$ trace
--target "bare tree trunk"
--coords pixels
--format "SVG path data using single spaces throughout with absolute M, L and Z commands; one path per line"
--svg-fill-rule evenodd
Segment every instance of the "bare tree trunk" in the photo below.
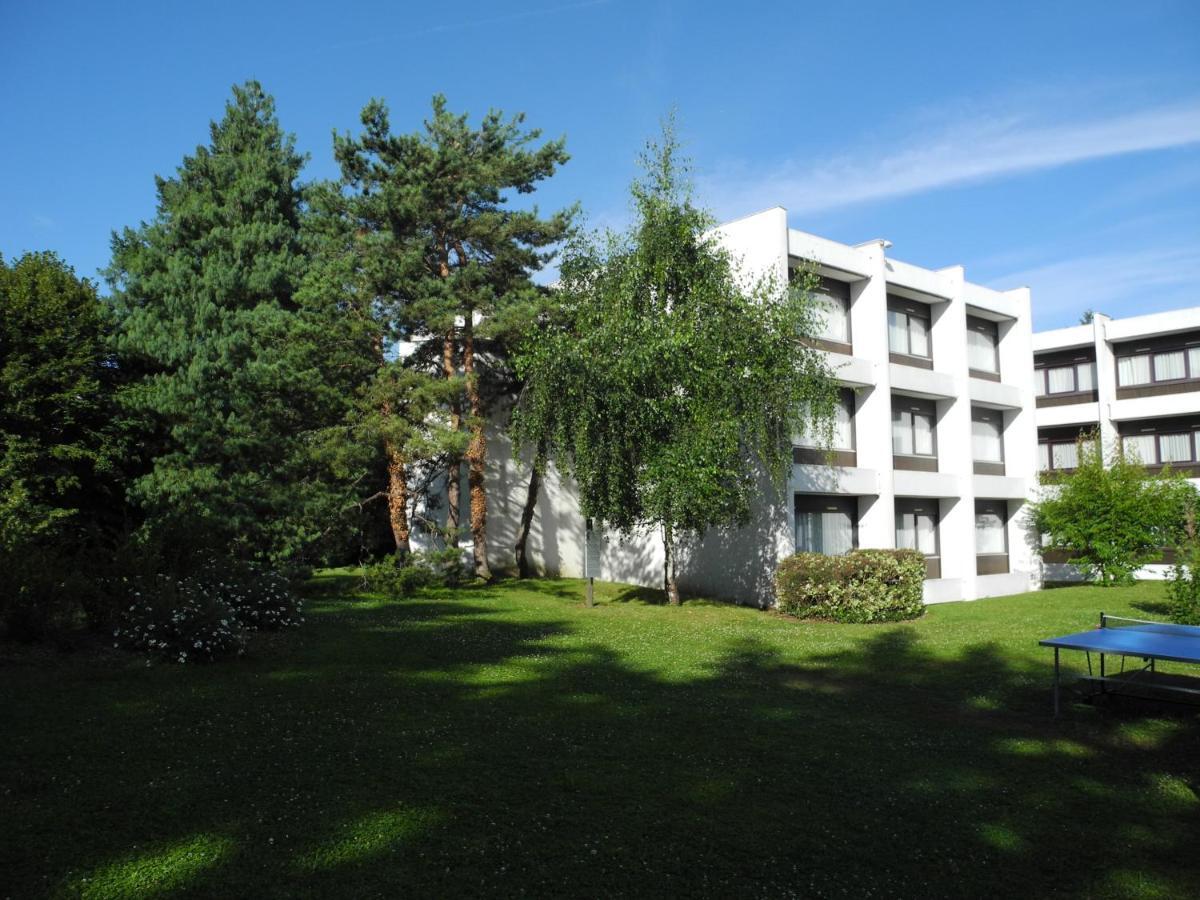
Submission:
M 486 458 L 486 442 L 482 404 L 474 368 L 474 346 L 472 312 L 467 308 L 464 318 L 463 368 L 470 419 L 469 429 L 471 436 L 466 453 L 470 507 L 470 524 L 473 540 L 473 551 L 476 576 L 488 580 L 492 577 L 487 559 L 487 540 L 486 531 L 487 515 L 484 470 Z
M 669 605 L 680 606 L 681 602 L 676 580 L 676 558 L 672 527 L 664 524 L 663 529 L 664 559 L 664 588 Z
M 453 453 L 447 463 L 446 482 L 447 504 L 447 546 L 457 547 L 459 542 L 460 514 L 460 458 Z M 455 362 L 455 343 L 453 329 L 443 339 L 443 373 L 446 379 L 453 379 L 457 373 Z M 461 409 L 457 399 L 453 399 L 450 404 L 450 428 L 457 433 L 461 422 Z
M 535 459 L 535 464 L 532 469 L 526 498 L 522 513 L 519 532 L 515 548 L 516 561 L 519 577 L 524 578 L 530 577 L 531 572 L 527 558 L 526 546 L 532 520 L 535 513 L 540 484 L 540 478 Z
M 388 479 L 387 492 L 389 519 L 395 544 L 395 554 L 403 560 L 411 553 L 410 536 L 410 528 L 407 510 L 408 496 L 408 488 L 407 473 L 404 459 L 398 450 L 389 441 L 385 447 Z

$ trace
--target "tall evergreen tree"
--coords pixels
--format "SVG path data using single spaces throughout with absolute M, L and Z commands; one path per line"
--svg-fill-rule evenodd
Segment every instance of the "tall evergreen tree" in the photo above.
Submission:
M 465 424 L 471 531 L 476 574 L 489 578 L 486 529 L 487 509 L 484 476 L 487 449 L 484 428 L 489 411 L 486 372 L 505 370 L 500 361 L 508 336 L 520 332 L 540 307 L 544 293 L 529 278 L 545 264 L 572 224 L 573 208 L 542 217 L 536 208 L 516 209 L 508 206 L 512 196 L 530 193 L 568 159 L 562 139 L 537 145 L 541 132 L 523 129 L 521 114 L 507 120 L 499 111 L 488 112 L 477 128 L 448 111 L 444 96 L 433 99 L 433 115 L 418 133 L 392 135 L 386 105 L 374 100 L 363 109 L 361 136 L 335 136 L 335 154 L 342 170 L 342 186 L 351 195 L 362 225 L 361 246 L 387 252 L 371 254 L 370 275 L 376 279 L 375 296 L 395 299 L 398 326 L 417 348 L 408 370 L 438 371 L 454 391 L 447 400 L 447 426 L 454 433 Z M 451 445 L 447 464 L 448 508 L 452 528 L 456 524 L 459 460 Z
M 183 160 L 174 178 L 157 178 L 158 209 L 154 221 L 113 236 L 113 261 L 108 272 L 119 322 L 119 348 L 146 373 L 123 396 L 129 407 L 152 416 L 160 430 L 151 470 L 134 485 L 133 493 L 157 527 L 169 529 L 178 545 L 275 558 L 296 556 L 317 536 L 331 503 L 313 464 L 320 429 L 339 417 L 342 403 L 294 297 L 305 266 L 300 237 L 303 208 L 298 176 L 305 161 L 278 123 L 272 98 L 254 81 L 235 88 L 221 120 L 210 125 L 210 141 Z

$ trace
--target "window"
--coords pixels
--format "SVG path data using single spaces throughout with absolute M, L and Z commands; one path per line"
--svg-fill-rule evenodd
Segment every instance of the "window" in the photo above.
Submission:
M 1007 554 L 1006 520 L 1007 516 L 1006 504 L 1002 501 L 977 500 L 975 520 L 976 540 L 976 555 L 991 554 Z
M 1155 439 L 1154 434 L 1143 434 L 1122 436 L 1121 442 L 1125 453 L 1130 456 L 1134 456 L 1144 464 L 1156 464 Z
M 849 451 L 855 449 L 853 426 L 854 402 L 854 392 L 849 389 L 842 389 L 839 393 L 838 402 L 835 411 L 835 420 L 833 424 L 832 449 Z M 799 445 L 809 447 L 820 447 L 822 443 L 821 435 L 811 429 L 807 429 L 796 439 Z
M 889 348 L 892 353 L 927 358 L 931 358 L 930 347 L 930 321 L 928 313 L 923 313 L 916 308 L 920 304 L 906 303 L 904 309 L 888 308 L 888 319 Z
M 910 502 L 898 501 L 895 515 L 896 537 L 896 547 L 902 549 L 915 549 L 928 556 L 938 556 L 937 525 L 937 511 L 933 504 L 915 504 Z
M 1159 461 L 1163 463 L 1176 462 L 1188 462 L 1192 460 L 1191 434 L 1178 434 L 1162 435 L 1158 436 Z
M 1051 466 L 1055 469 L 1075 469 L 1078 464 L 1078 445 L 1072 441 L 1071 443 L 1055 443 L 1050 445 L 1051 451 Z
M 853 498 L 842 498 L 813 495 L 795 495 L 795 544 L 797 552 L 812 552 L 827 555 L 842 555 L 857 546 L 857 501 Z
M 849 285 L 823 278 L 819 285 L 813 290 L 812 295 L 818 309 L 817 320 L 816 337 L 841 343 L 850 343 L 849 298 Z
M 1125 387 L 1190 380 L 1200 380 L 1200 346 L 1169 346 L 1165 349 L 1138 348 L 1137 352 L 1117 356 L 1118 387 Z
M 972 409 L 972 437 L 973 457 L 974 461 L 1003 463 L 1002 414 L 997 411 Z
M 999 373 L 997 325 L 993 322 L 968 316 L 967 321 L 967 344 L 969 368 L 978 372 Z
M 1081 360 L 1060 365 L 1046 366 L 1035 370 L 1035 394 L 1039 397 L 1050 395 L 1069 394 L 1095 391 L 1096 387 L 1095 363 L 1093 361 Z
M 1041 442 L 1038 446 L 1038 471 L 1046 471 L 1051 468 L 1050 461 L 1050 444 Z
M 1146 355 L 1128 356 L 1121 357 L 1117 360 L 1118 380 L 1119 386 L 1127 386 L 1151 383 L 1150 355 Z
M 893 453 L 900 455 L 936 456 L 934 430 L 934 411 L 931 404 L 906 404 L 893 406 L 892 421 Z

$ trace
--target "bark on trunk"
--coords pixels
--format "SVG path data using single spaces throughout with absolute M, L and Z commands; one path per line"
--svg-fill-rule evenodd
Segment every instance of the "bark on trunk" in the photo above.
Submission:
M 470 507 L 470 524 L 472 535 L 475 570 L 477 577 L 490 580 L 492 576 L 488 565 L 486 528 L 487 516 L 484 471 L 486 452 L 482 404 L 474 368 L 474 349 L 472 311 L 467 309 L 464 316 L 463 342 L 463 367 L 470 420 L 470 440 L 466 454 Z
M 664 559 L 664 588 L 669 605 L 679 606 L 681 602 L 676 580 L 675 549 L 672 528 L 664 524 L 663 529 Z
M 404 458 L 390 442 L 386 447 L 388 483 L 387 494 L 390 522 L 395 544 L 395 554 L 405 560 L 411 551 L 409 522 L 407 513 L 408 491 L 407 473 Z
M 531 472 L 526 498 L 522 513 L 517 541 L 515 547 L 515 553 L 518 572 L 520 578 L 530 578 L 531 570 L 528 563 L 526 550 L 528 537 L 532 520 L 535 513 L 540 483 L 540 477 L 535 464 Z
M 460 458 L 456 455 L 452 455 L 447 464 L 447 545 L 456 548 L 459 543 L 460 513 Z M 443 375 L 448 379 L 453 379 L 456 375 L 454 334 L 452 330 L 443 338 Z M 450 430 L 457 432 L 461 422 L 461 408 L 456 398 L 450 402 Z

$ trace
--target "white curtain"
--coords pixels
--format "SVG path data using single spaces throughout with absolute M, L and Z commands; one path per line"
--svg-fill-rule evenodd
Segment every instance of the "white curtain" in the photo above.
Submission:
M 1173 351 L 1166 353 L 1159 353 L 1154 356 L 1155 379 L 1159 381 L 1181 379 L 1185 377 L 1186 371 L 1183 351 Z
M 1075 391 L 1074 366 L 1060 367 L 1048 369 L 1048 390 L 1050 394 L 1070 392 Z
M 1094 390 L 1096 386 L 1095 379 L 1095 363 L 1089 362 L 1087 363 L 1080 363 L 1076 366 L 1077 376 L 1077 391 L 1089 391 Z
M 1076 443 L 1059 443 L 1052 445 L 1052 455 L 1053 465 L 1055 469 L 1071 469 L 1076 467 L 1078 463 L 1078 449 Z
M 978 461 L 991 462 L 1003 462 L 1001 432 L 997 422 L 973 420 L 972 425 L 973 447 L 973 459 Z
M 967 330 L 969 367 L 977 371 L 992 372 L 997 372 L 995 341 L 992 336 L 973 330 Z
M 1171 435 L 1162 435 L 1158 437 L 1161 463 L 1191 461 L 1192 457 L 1190 439 L 1190 434 L 1173 434 Z
M 926 514 L 916 514 L 917 549 L 923 553 L 931 556 L 937 554 L 936 537 L 936 529 L 933 516 Z
M 839 511 L 803 511 L 797 513 L 795 542 L 797 551 L 820 553 L 827 555 L 842 555 L 853 549 L 853 521 L 847 513 Z
M 827 339 L 846 343 L 848 339 L 847 318 L 847 313 L 844 302 L 841 298 L 828 295 L 818 291 L 815 295 L 818 324 L 817 336 Z
M 889 309 L 888 314 L 888 326 L 889 346 L 890 352 L 908 354 L 909 350 L 907 336 L 906 315 Z
M 1152 464 L 1156 463 L 1155 448 L 1155 435 L 1131 435 L 1122 437 L 1122 444 L 1125 452 L 1128 456 L 1135 457 L 1145 464 Z
M 911 354 L 924 357 L 929 357 L 928 325 L 925 320 L 914 316 L 908 316 L 908 325 L 911 348 Z
M 933 421 L 930 416 L 918 413 L 912 413 L 913 429 L 913 442 L 914 452 L 919 455 L 934 455 Z
M 1122 386 L 1145 384 L 1151 382 L 1150 371 L 1150 359 L 1148 355 L 1118 357 L 1118 383 Z
M 1187 356 L 1190 375 L 1189 377 L 1195 379 L 1200 378 L 1200 347 L 1192 347 L 1187 349 Z
M 915 549 L 927 555 L 936 555 L 936 529 L 933 516 L 925 513 L 897 513 L 895 517 L 897 547 L 901 549 Z
M 892 417 L 892 437 L 894 454 L 909 455 L 913 454 L 912 433 L 912 415 L 908 411 L 893 410 Z
M 1006 552 L 1005 545 L 1004 523 L 1002 517 L 994 512 L 977 512 L 975 521 L 976 533 L 976 553 L 981 554 L 1001 554 Z
M 834 427 L 833 445 L 835 449 L 846 450 L 852 450 L 854 446 L 853 437 L 852 414 L 851 407 L 853 400 L 842 396 L 839 400 L 836 410 L 836 415 Z
M 823 540 L 823 552 L 827 555 L 843 555 L 853 549 L 853 526 L 851 518 L 847 513 L 838 511 L 828 511 L 820 514 L 822 522 Z
M 1050 444 L 1038 444 L 1038 467 L 1039 471 L 1047 471 L 1050 467 Z
M 1046 395 L 1045 382 L 1045 374 L 1044 370 L 1035 370 L 1035 396 L 1041 397 Z

